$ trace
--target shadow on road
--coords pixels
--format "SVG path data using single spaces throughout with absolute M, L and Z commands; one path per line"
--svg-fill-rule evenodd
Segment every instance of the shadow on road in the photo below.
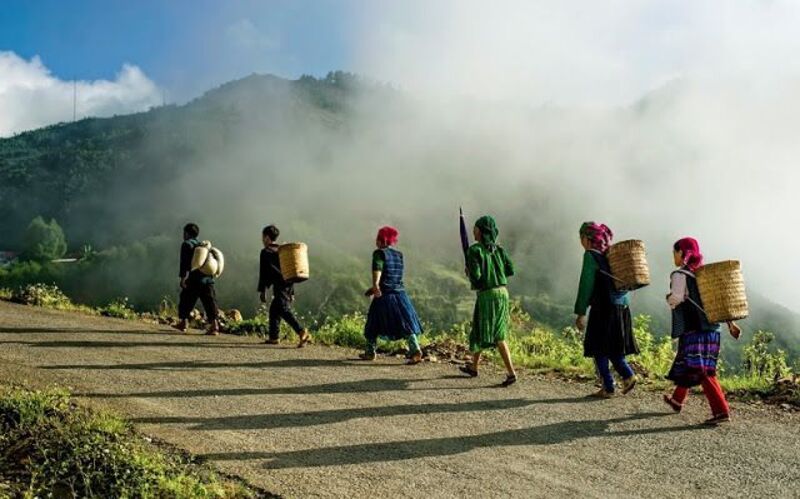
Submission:
M 42 369 L 55 370 L 69 369 L 74 370 L 188 370 L 211 369 L 231 369 L 250 368 L 254 369 L 273 368 L 337 367 L 378 366 L 385 366 L 385 364 L 360 362 L 343 359 L 294 358 L 281 360 L 240 363 L 232 363 L 197 361 L 160 362 L 136 364 L 113 364 L 93 365 L 89 364 L 55 365 L 41 366 Z
M 702 425 L 642 428 L 629 430 L 611 431 L 611 425 L 641 419 L 668 416 L 664 413 L 644 413 L 606 420 L 569 421 L 522 429 L 508 430 L 473 436 L 437 438 L 433 439 L 364 444 L 284 452 L 245 452 L 213 453 L 202 455 L 206 459 L 219 461 L 242 460 L 269 460 L 263 467 L 272 469 L 321 467 L 399 461 L 418 458 L 447 456 L 465 453 L 479 448 L 507 447 L 525 445 L 553 445 L 588 438 L 606 438 L 702 430 L 708 428 Z
M 543 399 L 539 400 L 517 399 L 478 401 L 462 403 L 414 404 L 374 407 L 365 407 L 298 413 L 279 413 L 256 415 L 205 418 L 201 417 L 147 417 L 134 419 L 134 423 L 153 424 L 190 424 L 192 430 L 248 430 L 273 429 L 333 424 L 355 419 L 427 414 L 473 412 L 503 410 L 526 407 L 539 404 L 548 404 L 586 402 L 586 398 L 568 398 L 564 399 Z
M 180 342 L 167 340 L 159 342 L 119 341 L 109 341 L 69 340 L 59 341 L 56 340 L 52 341 L 0 341 L 0 345 L 5 344 L 12 344 L 23 345 L 35 348 L 109 348 L 170 347 L 195 348 L 219 348 L 250 349 L 263 346 L 262 344 L 254 343 L 217 342 L 197 341 L 193 342 L 181 341 Z
M 81 333 L 90 334 L 139 334 L 151 336 L 156 335 L 183 336 L 187 334 L 174 331 L 147 329 L 98 329 L 76 328 L 62 328 L 40 327 L 0 327 L 0 333 L 13 334 L 39 333 L 46 334 L 60 333 L 67 334 Z
M 160 391 L 125 393 L 75 393 L 76 396 L 94 398 L 181 398 L 204 397 L 256 395 L 297 395 L 347 393 L 365 393 L 389 391 L 431 391 L 472 389 L 483 388 L 466 385 L 459 387 L 412 387 L 413 383 L 436 380 L 439 378 L 406 380 L 394 378 L 379 378 L 372 379 L 314 385 L 260 388 L 232 388 L 189 390 Z

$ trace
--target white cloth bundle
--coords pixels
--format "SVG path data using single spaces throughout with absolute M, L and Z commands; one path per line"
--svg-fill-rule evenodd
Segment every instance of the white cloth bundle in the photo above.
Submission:
M 224 268 L 224 255 L 220 250 L 212 246 L 211 241 L 203 241 L 194 250 L 191 266 L 191 271 L 198 270 L 205 275 L 216 278 L 222 275 Z

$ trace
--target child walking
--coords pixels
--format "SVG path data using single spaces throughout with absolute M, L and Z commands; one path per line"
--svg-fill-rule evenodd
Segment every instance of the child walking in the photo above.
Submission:
M 574 310 L 576 317 L 575 325 L 578 330 L 585 330 L 584 341 L 584 356 L 593 358 L 598 375 L 602 378 L 602 388 L 591 396 L 601 398 L 611 398 L 615 392 L 615 383 L 609 367 L 609 361 L 623 380 L 622 393 L 627 394 L 636 386 L 637 379 L 625 356 L 638 353 L 632 327 L 629 296 L 627 292 L 620 292 L 616 290 L 606 254 L 613 238 L 613 233 L 606 225 L 593 222 L 585 222 L 579 230 L 580 242 L 585 251 L 578 292 Z M 589 309 L 588 324 L 585 317 Z
M 404 268 L 403 254 L 393 247 L 398 242 L 399 232 L 395 227 L 385 226 L 378 231 L 376 239 L 377 248 L 372 254 L 372 286 L 366 293 L 372 297 L 364 332 L 367 342 L 366 351 L 359 357 L 364 360 L 374 360 L 376 356 L 377 342 L 379 337 L 395 340 L 404 339 L 408 341 L 409 355 L 408 365 L 418 364 L 423 360 L 418 338 L 422 331 L 420 320 L 405 290 L 403 282 Z
M 496 347 L 500 353 L 508 373 L 501 386 L 506 387 L 515 383 L 517 379 L 506 340 L 510 319 L 510 302 L 507 287 L 508 277 L 515 275 L 513 264 L 506 250 L 496 243 L 499 231 L 493 217 L 486 215 L 476 221 L 473 233 L 477 242 L 469 247 L 467 254 L 467 272 L 472 288 L 477 291 L 477 295 L 469 341 L 471 351 L 473 355 L 472 364 L 460 367 L 461 371 L 471 377 L 478 376 L 479 363 L 483 350 Z
M 672 395 L 664 395 L 664 401 L 676 412 L 681 412 L 690 388 L 701 385 L 711 408 L 712 415 L 705 424 L 716 425 L 730 421 L 730 409 L 716 375 L 716 368 L 719 356 L 721 335 L 719 324 L 710 323 L 704 311 L 695 274 L 696 270 L 703 265 L 703 257 L 698 243 L 694 238 L 686 237 L 673 244 L 673 257 L 675 266 L 679 268 L 671 273 L 670 292 L 667 296 L 667 302 L 672 310 L 672 338 L 678 338 L 678 352 L 667 377 L 675 383 L 676 387 Z M 730 334 L 737 339 L 742 331 L 733 321 L 727 323 Z
M 280 234 L 279 229 L 274 225 L 267 225 L 262 231 L 262 241 L 264 247 L 261 251 L 258 290 L 261 302 L 266 303 L 266 289 L 272 287 L 273 297 L 269 309 L 269 323 L 267 344 L 278 344 L 281 320 L 285 321 L 295 332 L 299 337 L 298 348 L 302 348 L 310 339 L 310 334 L 299 322 L 292 309 L 292 304 L 294 300 L 294 285 L 285 281 L 280 270 L 277 241 Z

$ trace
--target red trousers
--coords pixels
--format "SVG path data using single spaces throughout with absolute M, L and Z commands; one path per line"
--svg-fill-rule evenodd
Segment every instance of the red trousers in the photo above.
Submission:
M 729 414 L 729 406 L 726 400 L 725 396 L 719 383 L 715 376 L 703 378 L 702 385 L 703 391 L 710 405 L 713 416 Z M 688 388 L 678 386 L 675 388 L 672 397 L 676 403 L 683 404 L 689 392 Z

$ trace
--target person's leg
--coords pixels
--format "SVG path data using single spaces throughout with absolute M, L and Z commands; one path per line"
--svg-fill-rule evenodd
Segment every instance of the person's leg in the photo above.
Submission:
M 623 355 L 619 355 L 610 358 L 616 372 L 620 375 L 623 380 L 622 393 L 625 394 L 629 393 L 636 386 L 637 380 L 633 370 Z
M 188 321 L 198 298 L 195 288 L 191 283 L 187 283 L 186 287 L 182 289 L 179 296 L 178 311 L 179 324 L 175 327 L 180 330 L 185 331 L 188 327 Z
M 611 357 L 610 360 L 613 365 L 616 372 L 621 376 L 624 381 L 634 376 L 634 372 L 624 356 L 620 354 L 620 356 Z
M 500 353 L 505 367 L 509 376 L 514 376 L 516 375 L 515 371 L 511 357 L 510 351 L 506 341 L 501 341 L 497 343 L 497 347 Z
M 673 392 L 672 396 L 672 400 L 678 404 L 682 406 L 687 398 L 690 389 L 686 387 L 676 386 Z
M 305 331 L 305 328 L 301 325 L 299 321 L 296 317 L 293 310 L 292 311 L 291 302 L 287 299 L 282 297 L 281 299 L 280 316 L 294 331 L 296 334 L 301 335 L 301 333 Z
M 274 296 L 270 304 L 268 315 L 268 333 L 269 337 L 267 341 L 270 343 L 277 343 L 279 340 L 281 316 L 281 307 L 278 296 Z
M 219 328 L 218 317 L 219 312 L 217 304 L 214 285 L 209 283 L 210 284 L 202 284 L 199 290 L 199 297 L 206 313 L 207 320 L 210 326 L 209 331 L 211 334 L 218 332 Z
M 608 357 L 602 356 L 596 356 L 594 359 L 597 370 L 601 377 L 603 384 L 603 390 L 607 393 L 613 393 L 615 389 L 614 384 L 614 380 L 610 370 Z
M 478 367 L 482 353 L 481 351 L 477 351 L 472 353 L 472 363 L 459 367 L 460 371 L 474 377 L 478 376 Z
M 712 415 L 716 417 L 719 416 L 728 415 L 730 411 L 729 406 L 726 400 L 725 396 L 719 383 L 715 376 L 710 376 L 703 379 L 702 384 L 703 390 L 711 409 Z
M 407 338 L 407 342 L 409 354 L 408 364 L 419 364 L 422 360 L 422 352 L 419 343 L 418 336 L 415 334 L 410 334 Z

